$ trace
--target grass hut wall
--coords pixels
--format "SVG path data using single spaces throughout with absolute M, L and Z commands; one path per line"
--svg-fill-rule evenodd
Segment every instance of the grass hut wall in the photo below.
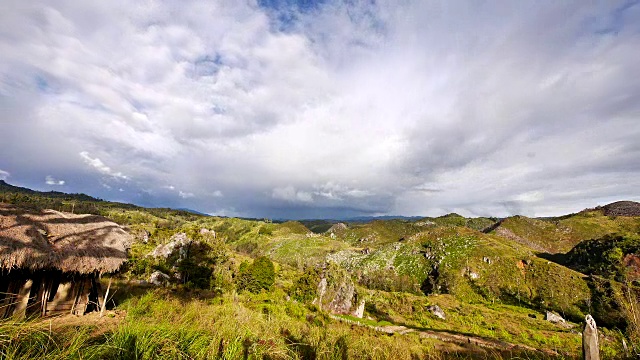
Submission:
M 39 315 L 45 316 L 66 313 L 81 315 L 91 311 L 100 309 L 104 300 L 99 278 L 102 274 L 116 272 L 126 260 L 126 252 L 131 240 L 130 235 L 117 224 L 103 217 L 92 215 L 77 215 L 50 210 L 36 211 L 22 209 L 11 205 L 0 203 L 0 318 Z

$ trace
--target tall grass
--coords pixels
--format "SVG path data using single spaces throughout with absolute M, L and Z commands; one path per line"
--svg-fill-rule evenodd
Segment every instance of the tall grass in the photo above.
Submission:
M 276 292 L 267 294 L 234 296 L 229 295 L 209 300 L 183 300 L 162 291 L 154 291 L 137 298 L 129 300 L 121 307 L 127 311 L 127 316 L 113 331 L 102 333 L 94 325 L 70 326 L 50 329 L 48 321 L 36 320 L 19 322 L 5 321 L 0 324 L 0 359 L 265 359 L 386 359 L 439 358 L 438 354 L 431 345 L 416 336 L 388 336 L 369 329 L 355 327 L 332 320 L 320 313 L 313 313 L 299 303 L 283 300 L 283 293 Z
M 540 354 L 519 354 L 473 348 L 467 349 L 421 337 L 418 333 L 389 335 L 368 328 L 336 321 L 324 314 L 297 302 L 285 300 L 285 294 L 280 288 L 268 293 L 235 295 L 230 294 L 208 299 L 195 299 L 193 294 L 184 298 L 169 291 L 157 289 L 124 301 L 119 308 L 127 313 L 126 317 L 109 331 L 98 327 L 89 317 L 75 319 L 86 323 L 78 326 L 55 326 L 56 321 L 38 320 L 20 322 L 10 321 L 0 322 L 0 359 L 136 359 L 328 359 L 461 359 L 465 358 L 496 359 L 517 357 L 529 359 L 539 358 Z
M 626 332 L 627 338 L 631 341 L 628 345 L 627 356 L 635 358 L 640 357 L 640 290 L 627 278 L 624 285 L 620 286 L 619 290 L 615 292 L 616 301 L 621 305 L 621 309 L 627 322 L 627 327 Z
M 9 320 L 0 322 L 0 358 L 5 359 L 69 359 L 92 358 L 98 351 L 100 347 L 93 344 L 90 335 L 91 327 L 72 328 L 55 331 L 44 322 L 16 321 Z

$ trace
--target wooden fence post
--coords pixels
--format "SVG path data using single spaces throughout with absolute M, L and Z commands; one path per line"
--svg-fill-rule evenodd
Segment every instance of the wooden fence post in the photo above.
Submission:
M 102 317 L 106 308 L 106 304 L 108 300 L 109 293 L 111 284 L 112 282 L 112 277 L 111 279 L 110 277 L 109 282 L 106 292 L 104 296 L 104 299 L 101 305 L 101 308 L 99 317 Z

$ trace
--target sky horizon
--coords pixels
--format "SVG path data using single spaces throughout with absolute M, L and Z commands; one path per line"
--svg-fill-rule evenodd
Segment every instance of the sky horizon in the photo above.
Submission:
M 555 216 L 620 200 L 640 201 L 640 1 L 583 2 L 493 1 L 473 4 L 463 1 L 312 1 L 304 0 L 190 1 L 98 2 L 7 0 L 0 4 L 0 180 L 37 190 L 82 193 L 107 200 L 154 207 L 186 208 L 210 214 L 262 218 L 339 218 L 388 215 L 436 216 L 454 212 L 466 216 Z
M 383 218 L 387 217 L 398 218 L 414 218 L 437 217 L 447 216 L 453 214 L 453 212 L 438 214 L 433 214 L 429 216 L 423 215 L 405 215 L 399 214 L 369 215 L 358 215 L 342 217 L 328 217 L 316 218 L 294 217 L 271 217 L 267 216 L 259 217 L 253 217 L 235 216 L 238 217 L 252 219 L 269 219 L 274 221 L 303 220 L 354 220 L 368 218 Z M 604 206 L 619 201 L 630 201 L 627 199 L 620 199 L 605 203 L 600 203 L 584 208 L 576 209 L 567 213 L 559 213 L 539 217 L 551 217 L 564 216 L 586 210 Z M 203 215 L 216 216 L 225 216 L 215 213 L 204 213 L 194 209 L 184 207 L 180 208 L 172 207 L 173 210 L 181 210 L 198 213 Z M 0 179 L 0 183 L 4 182 L 6 185 L 26 188 L 32 190 L 44 192 L 53 191 L 58 191 L 60 190 L 43 189 L 31 189 L 19 184 L 12 184 L 4 180 Z M 102 201 L 120 202 L 119 201 L 99 198 L 91 195 L 82 193 L 82 195 L 87 195 Z M 124 203 L 146 207 L 143 205 L 124 201 Z M 505 217 L 486 215 L 483 217 L 503 218 Z M 508 214 L 510 216 L 523 215 L 521 214 Z M 476 216 L 480 218 L 484 216 Z

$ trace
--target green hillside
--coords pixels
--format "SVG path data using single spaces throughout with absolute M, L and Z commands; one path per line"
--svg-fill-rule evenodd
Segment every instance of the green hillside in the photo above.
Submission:
M 547 219 L 536 219 L 519 216 L 510 217 L 501 221 L 499 225 L 492 233 L 525 245 L 539 252 L 558 253 L 565 253 L 582 241 L 597 238 L 610 234 L 632 234 L 640 232 L 640 217 L 608 216 L 601 210 L 590 210 L 564 217 Z
M 638 300 L 640 217 L 606 215 L 602 207 L 559 218 L 539 219 L 516 216 L 505 219 L 467 218 L 454 214 L 434 218 L 379 220 L 363 223 L 312 221 L 275 223 L 264 221 L 206 216 L 168 209 L 151 209 L 99 200 L 84 195 L 40 192 L 15 187 L 1 182 L 0 197 L 5 202 L 31 208 L 49 208 L 76 212 L 80 209 L 105 216 L 126 227 L 135 237 L 126 266 L 114 277 L 115 306 L 104 321 L 90 316 L 74 320 L 56 319 L 46 326 L 57 329 L 48 333 L 39 320 L 0 322 L 3 338 L 0 350 L 3 358 L 129 358 L 148 359 L 159 357 L 204 359 L 209 358 L 330 359 L 341 353 L 348 358 L 385 359 L 444 358 L 578 358 L 580 354 L 580 331 L 585 314 L 593 314 L 602 330 L 601 352 L 605 358 L 623 357 L 622 340 L 640 347 Z M 567 322 L 555 324 L 544 319 L 547 310 L 561 315 Z M 161 285 L 149 284 L 159 271 L 167 276 Z M 436 305 L 446 314 L 444 319 L 433 314 Z

